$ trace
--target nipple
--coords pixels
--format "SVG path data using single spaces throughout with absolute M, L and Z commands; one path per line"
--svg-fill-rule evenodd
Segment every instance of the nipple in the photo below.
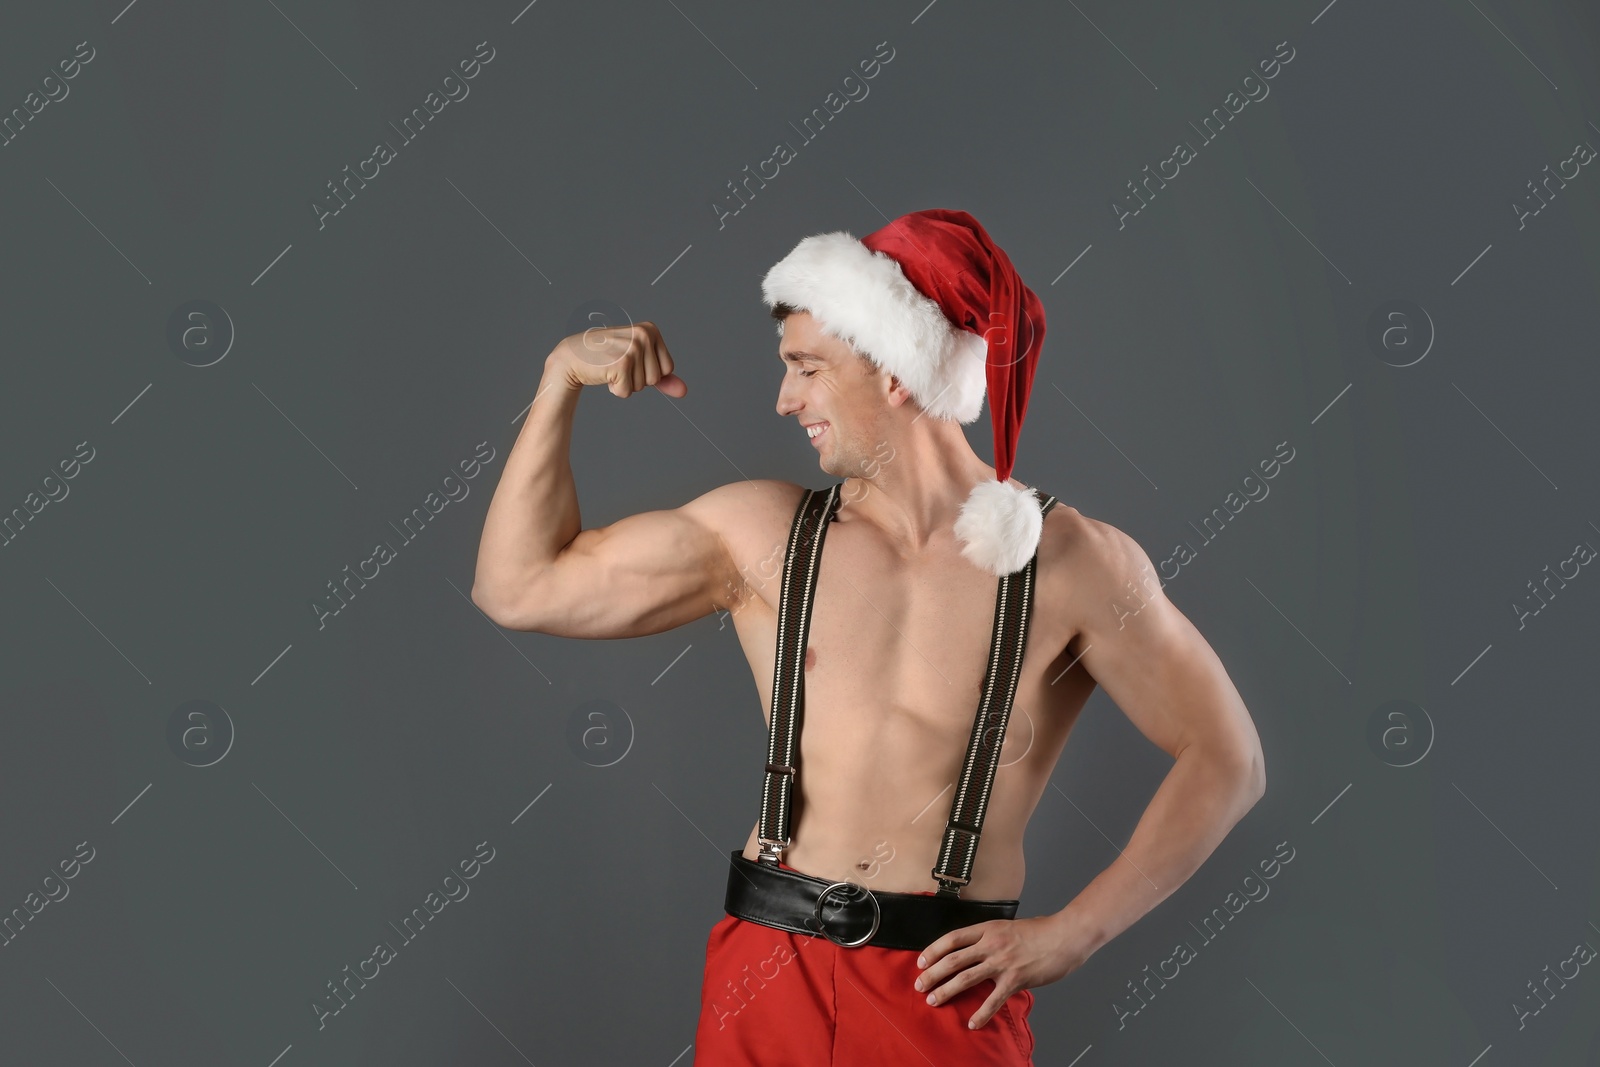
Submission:
M 804 660 L 804 669 L 809 672 L 815 665 L 817 661 L 817 654 L 814 647 L 808 647 Z

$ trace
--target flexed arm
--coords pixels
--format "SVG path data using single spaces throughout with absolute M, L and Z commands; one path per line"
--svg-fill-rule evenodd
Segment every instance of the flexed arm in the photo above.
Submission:
M 715 524 L 735 487 L 716 489 L 681 508 L 632 515 L 602 529 L 582 530 L 577 491 L 569 457 L 575 411 L 584 385 L 605 384 L 613 395 L 624 398 L 651 385 L 670 396 L 682 397 L 687 390 L 655 325 L 647 322 L 625 327 L 593 329 L 564 340 L 548 355 L 538 393 L 501 475 L 485 519 L 471 599 L 494 621 L 509 628 L 583 638 L 631 637 L 668 630 L 725 606 L 737 572 Z

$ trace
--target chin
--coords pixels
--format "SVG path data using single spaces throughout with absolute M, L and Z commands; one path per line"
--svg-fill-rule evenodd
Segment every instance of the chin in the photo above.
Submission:
M 832 452 L 823 458 L 824 468 L 828 473 L 838 478 L 864 477 L 869 467 L 869 458 L 862 453 L 854 450 Z

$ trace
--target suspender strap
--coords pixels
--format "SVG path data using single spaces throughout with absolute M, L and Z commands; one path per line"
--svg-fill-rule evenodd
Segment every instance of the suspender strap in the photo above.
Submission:
M 804 708 L 804 660 L 813 599 L 823 543 L 839 504 L 841 482 L 826 490 L 808 490 L 801 501 L 792 524 L 785 563 L 777 627 L 777 642 L 768 747 L 760 812 L 758 861 L 776 866 L 783 851 L 789 848 L 793 795 L 798 759 L 798 739 Z
M 809 490 L 800 501 L 791 529 L 780 601 L 768 749 L 760 816 L 758 862 L 776 866 L 790 843 L 793 793 L 798 767 L 798 740 L 804 712 L 804 658 L 821 552 L 828 526 L 838 510 L 842 482 L 826 490 Z M 938 896 L 956 896 L 969 881 L 1026 646 L 1037 563 L 1037 552 L 1022 569 L 999 578 L 993 632 L 980 701 L 933 876 L 939 883 Z M 1058 499 L 1033 492 L 1046 516 Z
M 933 876 L 939 883 L 938 896 L 959 897 L 960 889 L 968 884 L 1020 674 L 1031 614 L 1037 551 L 1022 569 L 999 578 L 991 646 L 979 704 Z M 1049 495 L 1039 503 L 1046 516 L 1057 498 Z

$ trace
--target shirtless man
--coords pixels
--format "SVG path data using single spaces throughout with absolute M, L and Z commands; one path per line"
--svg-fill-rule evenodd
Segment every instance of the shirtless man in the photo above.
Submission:
M 782 377 L 775 410 L 812 436 L 822 472 L 845 481 L 819 570 L 805 658 L 805 696 L 792 844 L 782 856 L 787 869 L 880 892 L 926 893 L 969 735 L 995 613 L 996 579 L 962 557 L 951 524 L 971 488 L 996 472 L 973 452 L 957 422 L 928 417 L 901 381 L 822 328 L 812 314 L 780 304 Z M 876 951 L 904 961 L 892 993 L 852 981 L 886 1021 L 897 1009 L 980 1029 L 1010 1002 L 1012 1033 L 1025 1033 L 1029 989 L 1063 978 L 1188 879 L 1265 790 L 1264 760 L 1251 718 L 1212 648 L 1161 591 L 1146 553 L 1119 531 L 1059 503 L 1046 514 L 1038 543 L 1032 619 L 1012 714 L 965 899 L 1017 899 L 1025 881 L 1024 832 L 1078 715 L 1098 683 L 1143 734 L 1175 760 L 1119 857 L 1058 912 L 953 929 L 914 955 L 783 934 L 794 955 L 859 960 Z M 728 611 L 770 722 L 781 568 L 803 486 L 775 479 L 724 484 L 676 509 L 639 513 L 598 529 L 583 529 L 568 449 L 582 387 L 602 384 L 619 399 L 652 387 L 673 398 L 688 392 L 659 329 L 647 322 L 568 337 L 548 355 L 535 402 L 509 456 L 486 517 L 472 598 L 498 625 L 585 640 L 649 635 Z M 703 1009 L 699 1063 L 747 1062 L 709 1058 L 708 1036 L 742 1025 L 749 1041 L 785 1044 L 800 1024 L 790 1015 L 774 1033 L 751 1034 L 752 1006 L 774 1008 L 789 959 L 752 946 L 740 962 L 764 965 L 736 1008 Z M 1002 1058 L 963 1057 L 960 1062 L 1030 1062 L 1031 1033 Z M 742 856 L 758 858 L 758 831 L 753 827 Z M 906 1041 L 922 1041 L 907 1023 L 894 1024 Z

